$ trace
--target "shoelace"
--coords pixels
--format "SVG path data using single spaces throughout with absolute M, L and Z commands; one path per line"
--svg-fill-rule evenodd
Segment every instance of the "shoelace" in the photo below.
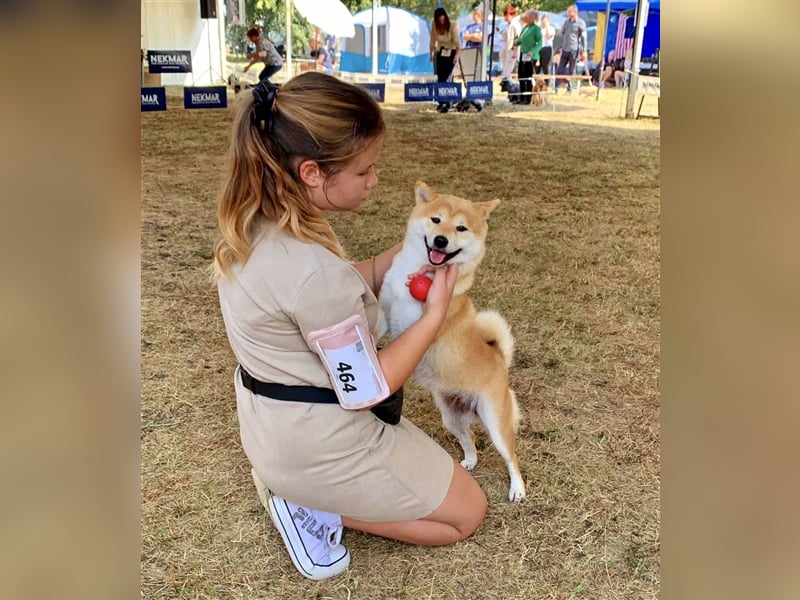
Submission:
M 343 527 L 340 525 L 334 527 L 328 526 L 328 534 L 326 537 L 326 541 L 329 548 L 333 548 L 339 545 L 341 541 L 343 531 Z

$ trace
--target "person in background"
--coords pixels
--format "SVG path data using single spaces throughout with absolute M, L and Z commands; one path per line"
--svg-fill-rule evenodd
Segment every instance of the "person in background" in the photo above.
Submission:
M 541 18 L 540 27 L 542 31 L 543 41 L 542 48 L 540 52 L 540 58 L 535 68 L 536 74 L 549 74 L 550 70 L 550 66 L 553 56 L 553 43 L 555 35 L 555 27 L 550 24 L 549 16 L 545 14 Z M 547 84 L 549 87 L 549 79 L 546 79 Z
M 517 12 L 515 6 L 509 5 L 504 9 L 503 14 L 504 19 L 507 24 L 504 34 L 506 47 L 501 56 L 503 66 L 501 76 L 503 79 L 510 80 L 519 55 L 519 48 L 516 44 L 522 28 L 520 20 L 516 15 Z
M 491 37 L 492 44 L 491 67 L 490 77 L 494 77 L 498 75 L 502 72 L 502 56 L 506 46 L 504 35 L 505 24 L 502 22 L 495 26 L 494 34 Z
M 401 415 L 402 404 L 389 411 L 383 410 L 416 368 L 444 322 L 458 275 L 458 264 L 425 268 L 435 276 L 417 321 L 401 335 L 373 353 L 362 352 L 378 322 L 378 291 L 401 242 L 368 260 L 350 262 L 328 219 L 356 213 L 378 181 L 375 171 L 387 130 L 381 109 L 365 89 L 321 73 L 305 72 L 278 87 L 263 80 L 238 103 L 232 129 L 226 180 L 218 199 L 217 216 L 220 238 L 214 250 L 214 269 L 221 312 L 231 350 L 238 364 L 232 373 L 240 437 L 260 502 L 266 507 L 299 573 L 316 581 L 345 572 L 351 556 L 341 542 L 343 527 L 410 544 L 433 546 L 457 543 L 473 534 L 486 514 L 487 498 L 472 475 L 427 434 Z M 371 409 L 347 410 L 337 401 L 347 390 L 350 381 L 381 403 Z M 317 334 L 333 330 L 341 332 L 339 341 L 354 335 L 361 339 L 332 347 L 328 356 L 314 344 Z M 360 351 L 363 360 L 346 363 Z
M 246 34 L 249 41 L 255 45 L 255 52 L 248 54 L 249 63 L 243 68 L 243 72 L 247 72 L 252 65 L 259 61 L 264 63 L 264 69 L 259 73 L 258 77 L 260 81 L 269 81 L 269 78 L 280 70 L 283 64 L 283 60 L 273 44 L 263 36 L 259 29 L 255 28 L 251 28 Z
M 483 10 L 479 7 L 477 7 L 472 10 L 471 14 L 473 22 L 465 27 L 463 35 L 464 48 L 480 48 L 483 40 Z
M 587 32 L 585 22 L 578 17 L 578 8 L 575 4 L 568 6 L 567 13 L 568 17 L 561 28 L 562 40 L 562 50 L 556 74 L 567 75 L 574 75 L 577 59 L 586 60 Z M 571 92 L 571 85 L 569 80 L 560 80 L 566 81 L 567 93 Z M 557 77 L 555 88 L 557 93 L 559 85 L 559 80 Z
M 585 85 L 594 86 L 596 83 L 597 72 L 599 68 L 599 64 L 594 61 L 594 52 L 588 52 L 588 57 L 584 60 L 579 60 L 576 64 L 576 75 L 589 76 L 590 78 L 588 83 L 582 80 L 578 80 L 577 85 L 579 88 Z
M 334 69 L 336 65 L 338 60 L 338 45 L 339 41 L 337 37 L 332 34 L 326 35 L 324 44 L 330 58 L 331 64 Z
M 599 87 L 603 88 L 610 83 L 612 83 L 614 73 L 615 57 L 615 52 L 613 49 L 608 52 L 603 70 L 599 77 Z
M 447 13 L 443 6 L 435 9 L 431 28 L 430 47 L 430 58 L 434 66 L 434 72 L 439 83 L 447 82 L 452 74 L 454 66 L 459 59 L 460 53 L 460 44 L 458 28 L 456 22 L 451 22 Z M 443 113 L 449 112 L 450 102 L 438 102 L 437 111 Z
M 536 10 L 531 9 L 524 12 L 520 19 L 524 27 L 516 43 L 520 49 L 520 54 L 518 72 L 518 77 L 520 85 L 520 104 L 530 104 L 532 100 L 534 65 L 539 60 L 542 43 L 542 32 L 538 24 L 538 14 Z
M 628 74 L 625 70 L 629 71 L 632 65 L 632 49 L 628 49 L 624 57 L 616 60 L 614 64 L 614 74 L 615 86 L 618 88 L 626 87 L 628 82 Z
M 309 42 L 310 50 L 310 56 L 315 59 L 315 70 L 331 75 L 333 72 L 333 67 L 331 57 L 325 46 L 316 38 L 312 38 Z

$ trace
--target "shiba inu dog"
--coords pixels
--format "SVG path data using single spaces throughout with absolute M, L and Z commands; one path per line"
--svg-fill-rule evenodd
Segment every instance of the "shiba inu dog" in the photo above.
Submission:
M 454 293 L 443 324 L 435 340 L 414 372 L 414 381 L 430 392 L 441 413 L 444 426 L 457 437 L 464 452 L 463 466 L 470 471 L 477 465 L 477 455 L 471 428 L 475 421 L 481 422 L 507 466 L 510 478 L 509 500 L 516 502 L 525 498 L 525 485 L 520 473 L 515 448 L 515 440 L 518 408 L 514 392 L 509 388 L 508 371 L 512 358 L 514 340 L 507 322 L 495 311 L 477 312 L 467 293 L 473 283 L 476 270 L 484 256 L 489 214 L 501 201 L 497 199 L 484 202 L 473 202 L 456 196 L 437 193 L 420 180 L 415 186 L 416 205 L 412 211 L 403 245 L 386 274 L 379 296 L 382 315 L 379 337 L 388 331 L 393 340 L 421 317 L 423 304 L 410 295 L 406 277 L 427 265 L 438 267 L 448 263 L 458 263 L 459 271 Z

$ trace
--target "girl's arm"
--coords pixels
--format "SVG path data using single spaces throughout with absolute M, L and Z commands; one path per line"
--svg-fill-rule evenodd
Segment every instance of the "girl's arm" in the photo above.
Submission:
M 395 255 L 399 252 L 404 242 L 399 242 L 384 252 L 369 259 L 353 265 L 359 272 L 370 287 L 375 295 L 377 296 L 380 289 L 386 272 L 389 268 Z

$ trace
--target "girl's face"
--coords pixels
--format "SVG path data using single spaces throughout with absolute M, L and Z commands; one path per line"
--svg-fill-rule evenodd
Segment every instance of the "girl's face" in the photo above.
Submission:
M 353 211 L 359 208 L 366 198 L 369 191 L 379 183 L 375 170 L 375 165 L 381 153 L 384 140 L 381 137 L 372 142 L 338 173 L 324 178 L 319 185 L 309 186 L 310 196 L 313 204 L 323 211 Z

